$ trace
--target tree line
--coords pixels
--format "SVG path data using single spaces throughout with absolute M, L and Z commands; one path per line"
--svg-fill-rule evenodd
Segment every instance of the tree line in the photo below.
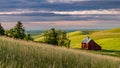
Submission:
M 70 41 L 67 36 L 67 33 L 65 31 L 59 30 L 54 29 L 56 28 L 51 28 L 51 29 L 43 32 L 44 38 L 45 43 L 52 44 L 58 46 L 64 46 L 69 48 L 70 46 Z
M 16 25 L 12 28 L 8 30 L 4 30 L 4 29 L 1 25 L 0 23 L 0 35 L 3 36 L 3 35 L 9 37 L 18 39 L 31 40 L 32 40 L 32 38 L 29 33 L 26 32 L 24 27 L 23 26 L 22 22 L 20 21 L 18 21 Z
M 64 46 L 69 48 L 70 46 L 70 41 L 67 36 L 67 33 L 65 31 L 59 30 L 54 29 L 56 28 L 52 28 L 43 32 L 44 39 L 44 43 L 51 44 L 57 46 Z M 21 21 L 18 21 L 16 25 L 12 28 L 8 30 L 3 30 L 5 29 L 1 26 L 1 22 L 0 25 L 0 34 L 1 36 L 5 36 L 18 39 L 31 40 L 33 41 L 33 39 L 30 34 L 26 32 L 24 27 Z

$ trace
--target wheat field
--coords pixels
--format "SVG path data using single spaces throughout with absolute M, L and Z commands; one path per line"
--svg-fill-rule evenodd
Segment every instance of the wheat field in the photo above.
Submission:
M 119 68 L 120 64 L 120 58 L 113 57 L 102 55 L 92 53 L 80 50 L 68 49 L 64 47 L 55 47 L 51 45 L 39 43 L 36 43 L 29 41 L 18 40 L 5 37 L 0 37 L 0 68 Z

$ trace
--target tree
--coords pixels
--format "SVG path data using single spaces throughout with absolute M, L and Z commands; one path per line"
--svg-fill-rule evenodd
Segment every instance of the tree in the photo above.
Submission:
M 6 36 L 11 37 L 18 39 L 33 40 L 32 39 L 30 35 L 31 34 L 26 33 L 24 28 L 22 24 L 22 22 L 18 21 L 16 25 L 14 26 L 15 27 L 9 30 L 6 30 L 5 33 Z
M 0 35 L 4 35 L 5 30 L 4 29 L 1 25 L 1 22 L 0 25 Z
M 49 44 L 58 45 L 57 37 L 57 33 L 55 29 L 53 27 L 52 29 L 44 32 L 45 40 L 45 42 Z
M 24 39 L 27 40 L 33 40 L 33 39 L 29 33 L 25 33 L 25 35 Z
M 9 29 L 11 30 L 6 30 L 5 33 L 5 35 L 9 37 L 13 37 L 13 29 Z
M 25 30 L 21 22 L 19 20 L 18 22 L 14 28 L 13 29 L 13 37 L 15 38 L 24 39 L 25 35 Z
M 65 46 L 69 48 L 70 42 L 70 41 L 67 37 L 67 33 L 64 31 L 59 30 L 55 30 L 55 28 L 53 28 L 44 32 L 44 39 L 45 43 L 52 44 L 58 46 Z
M 67 37 L 67 33 L 64 31 L 60 31 L 57 33 L 61 33 L 59 34 L 58 35 L 58 40 L 59 38 L 58 43 L 59 46 L 64 46 L 69 48 L 70 46 L 70 42 L 71 42 Z

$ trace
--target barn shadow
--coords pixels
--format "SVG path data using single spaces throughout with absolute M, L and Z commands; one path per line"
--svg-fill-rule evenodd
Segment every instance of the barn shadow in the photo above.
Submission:
M 99 50 L 96 52 L 100 52 L 109 53 L 115 53 L 120 54 L 120 50 L 111 50 L 101 49 L 103 50 Z M 76 50 L 83 50 L 85 49 L 79 48 L 73 48 Z M 89 51 L 96 51 L 94 50 L 86 50 Z
M 105 52 L 120 52 L 120 50 L 107 50 L 103 49 L 100 51 Z

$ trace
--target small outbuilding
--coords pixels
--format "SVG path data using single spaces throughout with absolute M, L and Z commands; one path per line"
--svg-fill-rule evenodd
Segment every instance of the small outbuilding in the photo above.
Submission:
M 88 37 L 83 40 L 82 43 L 82 49 L 93 50 L 101 50 L 101 47 L 93 40 L 88 36 Z

